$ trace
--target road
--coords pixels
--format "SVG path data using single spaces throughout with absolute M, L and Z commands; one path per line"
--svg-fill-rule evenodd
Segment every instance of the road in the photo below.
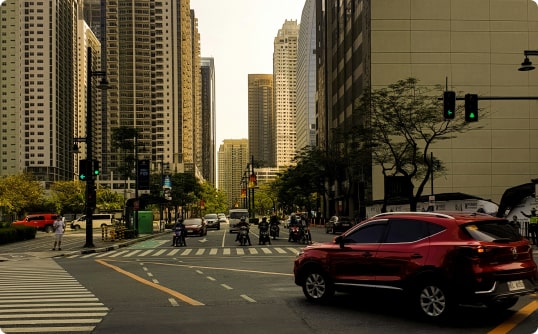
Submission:
M 258 245 L 256 234 L 252 234 L 253 247 L 238 247 L 234 241 L 235 235 L 228 233 L 225 227 L 218 231 L 210 230 L 206 237 L 188 237 L 186 247 L 171 247 L 171 233 L 166 233 L 134 244 L 104 252 L 86 252 L 70 250 L 60 253 L 28 246 L 33 251 L 21 253 L 9 252 L 14 256 L 0 263 L 0 327 L 6 333 L 163 333 L 316 333 L 458 333 L 527 333 L 534 333 L 538 327 L 538 316 L 532 307 L 537 303 L 536 296 L 525 297 L 511 310 L 493 315 L 482 308 L 465 308 L 452 323 L 440 325 L 419 322 L 406 314 L 404 305 L 392 296 L 338 294 L 330 304 L 321 306 L 308 304 L 300 288 L 293 283 L 292 267 L 295 256 L 302 246 L 287 242 L 287 234 L 282 231 L 280 240 L 273 240 L 271 245 Z M 313 228 L 313 241 L 329 241 L 334 236 L 325 234 L 324 230 Z M 74 245 L 83 243 L 84 234 L 69 235 Z M 50 238 L 44 237 L 32 242 L 36 245 L 41 242 L 49 247 Z M 0 256 L 7 255 L 0 246 Z

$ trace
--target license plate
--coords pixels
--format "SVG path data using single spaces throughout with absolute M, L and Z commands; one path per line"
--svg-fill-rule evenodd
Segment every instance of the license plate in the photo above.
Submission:
M 525 288 L 525 286 L 522 280 L 517 280 L 515 281 L 509 281 L 507 282 L 509 291 L 513 291 L 520 290 Z

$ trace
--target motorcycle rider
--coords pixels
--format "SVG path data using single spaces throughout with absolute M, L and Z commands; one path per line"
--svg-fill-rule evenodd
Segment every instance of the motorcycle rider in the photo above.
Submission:
M 273 214 L 270 218 L 269 225 L 270 223 L 270 228 L 274 229 L 276 225 L 276 233 L 274 237 L 279 237 L 279 228 L 280 222 L 277 216 Z
M 298 226 L 299 224 L 299 223 L 294 212 L 290 216 L 290 222 L 288 228 L 289 226 L 289 235 L 288 242 L 291 242 L 292 240 L 292 228 Z
M 186 246 L 185 235 L 185 225 L 183 224 L 183 220 L 181 217 L 177 219 L 176 223 L 173 228 L 174 235 L 173 238 L 173 242 L 172 246 L 175 247 L 183 245 Z
M 240 222 L 235 226 L 239 227 L 239 230 L 236 236 L 236 240 L 234 241 L 238 242 L 239 240 L 240 235 L 240 231 L 242 227 L 246 227 L 248 231 L 249 227 L 249 223 L 247 222 L 246 221 L 246 217 L 242 216 L 244 217 L 241 217 Z M 251 246 L 251 242 L 249 234 L 247 232 L 247 235 L 246 235 L 249 246 Z
M 263 231 L 269 231 L 269 222 L 267 222 L 267 218 L 264 216 L 258 226 L 260 233 L 259 245 L 260 244 L 262 244 L 261 233 Z M 267 241 L 271 244 L 270 238 L 268 237 Z M 264 243 L 266 242 L 264 239 Z

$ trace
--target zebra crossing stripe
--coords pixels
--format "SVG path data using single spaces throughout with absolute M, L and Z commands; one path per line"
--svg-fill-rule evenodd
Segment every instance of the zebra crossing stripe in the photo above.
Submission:
M 141 257 L 150 256 L 154 257 L 161 256 L 199 256 L 208 255 L 215 256 L 220 254 L 225 256 L 236 255 L 240 256 L 247 255 L 266 255 L 277 254 L 281 255 L 290 254 L 297 255 L 300 249 L 292 247 L 253 247 L 219 248 L 177 248 L 171 249 L 167 248 L 163 249 L 131 249 L 120 251 L 116 250 L 107 252 L 84 254 L 76 254 L 65 257 L 68 258 L 100 258 L 107 257 L 111 258 L 122 257 Z

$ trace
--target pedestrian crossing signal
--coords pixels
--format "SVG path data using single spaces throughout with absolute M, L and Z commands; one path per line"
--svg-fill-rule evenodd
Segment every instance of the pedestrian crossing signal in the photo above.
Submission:
M 456 98 L 456 93 L 453 91 L 445 91 L 443 95 L 443 106 L 444 104 L 443 114 L 445 119 L 453 119 L 455 118 Z

